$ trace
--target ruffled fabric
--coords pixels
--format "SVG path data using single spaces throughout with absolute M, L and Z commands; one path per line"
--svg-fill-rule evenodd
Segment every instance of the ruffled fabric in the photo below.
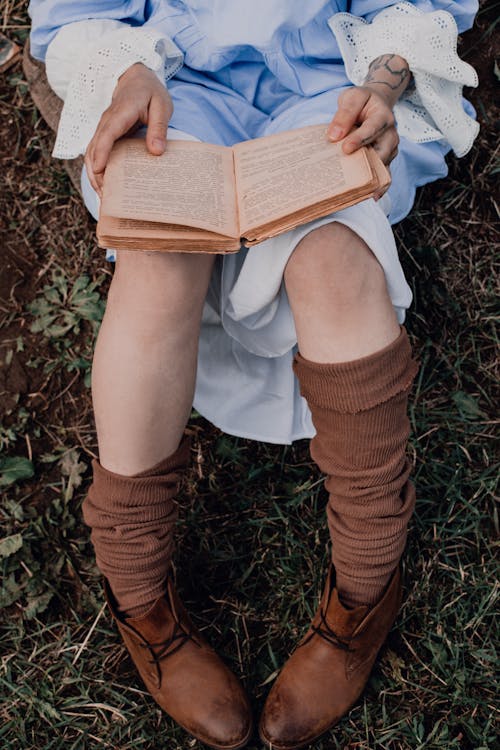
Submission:
M 252 12 L 252 29 L 242 21 L 228 23 L 236 14 L 233 0 L 210 3 L 204 0 L 109 1 L 108 19 L 82 20 L 82 4 L 60 0 L 31 1 L 37 7 L 38 55 L 42 58 L 47 45 L 51 84 L 68 103 L 72 97 L 71 113 L 61 124 L 61 137 L 75 126 L 75 152 L 82 154 L 111 98 L 117 77 L 143 53 L 143 61 L 164 80 L 173 73 L 169 63 L 180 66 L 169 84 L 174 110 L 167 138 L 181 137 L 226 145 L 307 125 L 329 122 L 336 110 L 338 96 L 349 84 L 339 46 L 326 20 L 348 6 L 344 0 L 317 1 L 312 16 L 310 3 L 237 2 Z M 365 240 L 384 269 L 389 294 L 399 321 L 403 322 L 412 294 L 401 269 L 390 224 L 403 218 L 411 208 L 417 186 L 446 175 L 445 154 L 450 148 L 433 117 L 434 135 L 419 143 L 402 136 L 398 155 L 391 164 L 393 185 L 380 202 L 366 201 L 253 247 L 217 259 L 202 319 L 194 408 L 227 433 L 283 444 L 315 434 L 309 409 L 301 395 L 291 366 L 296 347 L 296 331 L 283 280 L 284 269 L 298 242 L 314 228 L 333 221 L 342 222 Z M 349 10 L 373 21 L 373 14 L 387 8 L 390 0 L 353 0 Z M 83 171 L 82 182 L 85 204 L 96 218 L 99 200 Z M 88 72 L 100 49 L 107 50 L 114 63 Z M 103 13 L 103 3 L 86 0 L 85 14 Z M 124 25 L 132 48 L 124 53 L 119 49 Z M 468 8 L 473 0 L 464 0 L 447 7 Z M 456 35 L 446 37 L 456 55 Z M 93 125 L 80 126 L 91 111 Z M 408 27 L 421 17 L 404 18 Z M 85 91 L 85 111 L 79 97 Z M 394 50 L 384 49 L 368 59 Z M 212 28 L 215 16 L 221 28 Z M 359 21 L 370 31 L 375 26 Z M 52 27 L 60 25 L 55 37 Z
M 95 19 L 69 24 L 62 28 L 48 48 L 46 60 L 48 82 L 60 97 L 65 100 L 53 153 L 56 158 L 71 159 L 83 154 L 94 134 L 102 114 L 110 104 L 118 78 L 133 64 L 140 62 L 155 72 L 163 83 L 174 75 L 183 65 L 183 54 L 173 42 L 151 27 L 146 26 L 138 28 L 116 21 Z M 68 64 L 68 49 L 81 50 L 85 52 L 75 56 L 77 62 Z
M 243 247 L 240 252 L 217 257 L 204 309 L 200 334 L 194 408 L 224 432 L 242 437 L 285 445 L 301 438 L 311 438 L 315 432 L 307 402 L 301 396 L 292 367 L 297 341 L 295 326 L 283 281 L 285 267 L 296 246 L 310 231 L 337 220 L 348 227 L 365 241 L 377 258 L 385 274 L 388 292 L 399 322 L 403 322 L 412 297 L 399 260 L 393 233 L 387 218 L 391 201 L 386 193 L 379 202 L 369 200 L 304 225 L 248 249 Z M 92 187 L 84 170 L 82 176 L 82 192 L 87 207 L 96 219 L 99 209 L 99 199 Z M 167 139 L 197 140 L 192 135 L 168 128 Z M 114 251 L 108 251 L 107 259 L 114 259 Z
M 394 110 L 400 134 L 416 142 L 425 142 L 444 139 L 450 144 L 457 156 L 463 156 L 469 151 L 479 130 L 479 124 L 464 112 L 462 101 L 462 89 L 464 85 L 476 87 L 479 81 L 474 69 L 457 56 L 457 25 L 452 15 L 444 10 L 425 13 L 407 2 L 402 2 L 380 12 L 371 23 L 347 13 L 334 14 L 328 21 L 340 47 L 349 79 L 356 85 L 362 85 L 366 78 L 370 63 L 379 56 L 390 53 L 396 54 L 407 60 L 415 82 L 415 89 L 404 94 L 395 105 Z

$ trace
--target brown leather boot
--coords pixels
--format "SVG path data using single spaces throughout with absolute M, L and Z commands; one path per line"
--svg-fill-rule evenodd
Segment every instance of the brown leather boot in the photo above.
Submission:
M 194 626 L 181 602 L 169 576 L 166 594 L 158 599 L 146 614 L 137 618 L 124 618 L 118 611 L 117 605 L 108 582 L 104 578 L 104 588 L 107 602 L 132 659 L 148 691 L 161 708 L 169 714 L 176 722 L 197 739 L 218 750 L 233 750 L 244 747 L 252 732 L 251 710 L 248 699 L 241 685 L 235 676 L 224 664 Z
M 364 605 L 348 610 L 340 601 L 334 579 L 334 568 L 331 566 L 319 607 L 309 630 L 288 661 L 271 689 L 264 708 L 259 727 L 261 739 L 275 750 L 291 750 L 304 747 L 334 726 L 359 698 L 367 682 L 378 652 L 385 640 L 401 605 L 402 592 L 400 567 L 395 570 L 381 598 L 372 608 Z

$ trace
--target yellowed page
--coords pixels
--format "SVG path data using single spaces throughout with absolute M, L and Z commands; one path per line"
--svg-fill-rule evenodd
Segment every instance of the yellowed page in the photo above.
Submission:
M 367 149 L 367 156 L 373 172 L 378 182 L 377 189 L 385 189 L 389 187 L 391 183 L 391 175 L 389 170 L 385 164 L 381 160 L 379 156 L 373 147 L 369 146 Z
M 234 178 L 233 154 L 230 148 L 187 141 L 174 140 L 168 141 L 165 153 L 159 157 L 148 153 L 143 139 L 132 138 L 119 140 L 113 148 L 105 173 L 101 215 L 139 220 L 143 220 L 195 227 L 232 237 L 239 237 Z
M 183 226 L 160 223 L 138 221 L 130 219 L 117 219 L 102 215 L 97 226 L 97 237 L 99 247 L 140 251 L 146 250 L 162 252 L 191 252 L 216 254 L 220 253 L 237 252 L 241 246 L 239 238 L 232 238 L 204 230 Z
M 217 241 L 228 242 L 228 237 L 224 235 L 183 225 L 183 226 L 171 224 L 110 217 L 103 215 L 99 220 L 97 227 L 97 234 L 98 240 L 103 237 L 109 237 L 109 243 L 112 248 L 114 238 L 126 238 L 140 249 L 142 241 L 161 241 L 166 238 L 170 241 L 183 240 L 202 241 L 207 240 L 213 243 Z
M 242 237 L 250 230 L 289 215 L 299 210 L 341 193 L 357 189 L 373 180 L 371 169 L 364 149 L 347 156 L 341 150 L 341 143 L 331 143 L 326 136 L 327 125 L 317 125 L 240 143 L 234 146 L 236 186 L 238 196 L 241 233 Z

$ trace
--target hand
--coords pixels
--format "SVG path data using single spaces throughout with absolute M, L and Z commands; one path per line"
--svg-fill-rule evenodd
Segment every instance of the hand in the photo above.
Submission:
M 328 136 L 333 142 L 348 136 L 341 147 L 345 154 L 352 153 L 364 145 L 371 144 L 385 164 L 389 165 L 393 158 L 397 155 L 399 138 L 395 125 L 395 119 L 390 105 L 383 95 L 363 86 L 346 90 L 339 97 L 339 103 L 338 110 L 328 128 Z M 384 194 L 385 189 L 375 193 L 373 197 L 376 201 Z M 355 124 L 360 127 L 354 128 Z
M 166 132 L 173 109 L 172 101 L 168 92 L 154 73 L 139 62 L 129 68 L 119 79 L 113 95 L 111 104 L 101 117 L 95 133 L 87 148 L 85 156 L 85 164 L 90 182 L 101 197 L 104 171 L 114 142 L 124 135 L 131 133 L 142 124 L 147 125 L 146 145 L 152 155 L 162 155 L 166 146 Z
M 371 144 L 378 153 L 383 162 L 388 166 L 397 153 L 399 140 L 392 108 L 403 92 L 411 83 L 412 79 L 408 64 L 403 58 L 393 54 L 387 54 L 374 59 L 369 67 L 367 76 L 363 85 L 345 90 L 339 97 L 337 112 L 328 129 L 328 135 L 334 142 L 346 137 L 342 148 L 346 154 L 354 152 L 363 145 Z
M 372 90 L 366 85 L 345 90 L 339 97 L 338 109 L 328 129 L 328 135 L 331 140 L 337 141 L 347 136 L 342 148 L 345 154 L 352 153 L 364 145 L 371 144 L 378 153 L 383 162 L 388 165 L 397 153 L 399 138 L 395 124 L 395 120 L 391 105 L 385 95 Z

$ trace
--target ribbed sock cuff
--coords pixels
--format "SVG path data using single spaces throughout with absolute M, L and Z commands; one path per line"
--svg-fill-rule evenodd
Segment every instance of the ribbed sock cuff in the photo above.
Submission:
M 174 453 L 148 470 L 134 476 L 124 476 L 104 469 L 97 461 L 93 462 L 94 479 L 82 507 L 84 522 L 93 529 L 91 536 L 95 549 L 97 565 L 112 589 L 120 610 L 130 616 L 136 616 L 146 611 L 165 591 L 165 581 L 172 559 L 174 526 L 177 518 L 177 505 L 176 498 L 182 472 L 189 462 L 190 440 L 185 438 Z
M 418 370 L 417 362 L 411 357 L 411 347 L 405 328 L 401 327 L 400 334 L 397 339 L 384 348 L 368 356 L 348 362 L 328 364 L 311 362 L 298 354 L 294 357 L 293 369 L 299 380 L 301 393 L 310 405 L 339 412 L 352 414 L 369 409 L 392 398 L 396 393 L 409 389 Z
M 179 478 L 176 474 L 185 469 L 189 462 L 190 448 L 190 441 L 189 437 L 184 437 L 178 448 L 174 453 L 151 468 L 133 476 L 126 476 L 115 473 L 102 467 L 98 461 L 92 461 L 93 474 L 92 497 L 101 498 L 107 513 L 129 512 L 133 508 L 143 505 L 151 506 L 164 504 L 166 496 L 172 493 Z M 88 525 L 94 525 L 84 512 L 84 519 Z

